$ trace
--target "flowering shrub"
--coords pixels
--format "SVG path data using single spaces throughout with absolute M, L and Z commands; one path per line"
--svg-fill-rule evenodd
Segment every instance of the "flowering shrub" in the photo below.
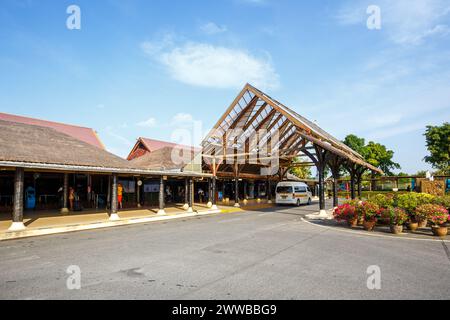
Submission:
M 389 224 L 391 219 L 391 209 L 393 209 L 393 207 L 381 207 L 379 210 L 378 214 L 379 216 L 379 222 L 385 224 Z
M 447 209 L 442 206 L 434 204 L 423 204 L 416 208 L 416 213 L 418 216 L 426 218 L 435 225 L 441 225 L 449 221 L 449 214 Z
M 380 208 L 378 205 L 372 202 L 368 201 L 362 201 L 361 203 L 360 201 L 356 207 L 356 210 L 358 214 L 358 217 L 363 217 L 365 221 L 373 221 L 379 218 L 380 214 L 379 212 Z
M 432 202 L 434 198 L 434 196 L 428 194 L 422 193 L 417 193 L 411 192 L 413 193 L 409 193 L 398 195 L 397 202 L 398 207 L 402 208 L 409 214 L 411 218 L 414 218 L 416 213 L 416 208 L 421 205 L 426 204 L 428 204 Z
M 333 213 L 334 218 L 338 221 L 348 221 L 353 219 L 356 217 L 355 206 L 350 203 L 345 203 L 335 208 L 335 209 Z
M 407 214 L 404 209 L 400 208 L 395 208 L 391 207 L 386 209 L 387 212 L 388 210 L 390 217 L 390 224 L 399 226 L 404 224 L 408 219 L 409 218 Z
M 381 208 L 386 208 L 390 207 L 394 205 L 394 196 L 391 194 L 384 195 L 382 194 L 378 194 L 376 195 L 370 199 L 370 201 L 376 204 Z
M 450 195 L 446 195 L 446 196 L 437 197 L 431 202 L 434 204 L 436 204 L 442 206 L 448 210 L 450 210 Z

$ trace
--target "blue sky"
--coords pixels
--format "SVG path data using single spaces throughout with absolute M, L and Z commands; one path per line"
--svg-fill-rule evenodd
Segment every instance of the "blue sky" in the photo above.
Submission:
M 318 124 L 341 140 L 350 132 L 381 143 L 395 151 L 395 160 L 402 165 L 402 171 L 412 173 L 429 167 L 421 160 L 427 154 L 423 134 L 427 124 L 437 125 L 450 120 L 450 1 L 440 0 L 305 1 L 245 0 L 186 1 L 128 0 L 65 1 L 43 0 L 0 0 L 0 111 L 94 127 L 110 151 L 125 157 L 139 135 L 170 141 L 174 127 L 188 128 L 196 121 L 201 121 L 204 130 L 210 128 L 228 106 L 246 82 L 250 82 Z M 67 8 L 72 3 L 81 8 L 81 30 L 70 30 L 66 28 Z M 381 10 L 381 30 L 368 30 L 366 7 L 375 3 Z

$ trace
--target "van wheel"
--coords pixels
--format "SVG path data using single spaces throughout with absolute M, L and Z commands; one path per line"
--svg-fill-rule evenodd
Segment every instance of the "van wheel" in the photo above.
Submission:
M 298 199 L 296 204 L 298 208 L 299 207 L 301 206 L 301 204 L 300 199 Z
M 308 200 L 308 205 L 311 205 L 312 204 L 312 200 L 310 197 Z

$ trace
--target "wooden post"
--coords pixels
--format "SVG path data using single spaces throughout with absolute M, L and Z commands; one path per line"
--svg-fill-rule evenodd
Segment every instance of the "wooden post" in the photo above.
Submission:
M 355 175 L 356 174 L 352 173 L 350 175 L 350 186 L 351 198 L 352 200 L 356 199 L 355 190 Z
M 24 168 L 16 168 L 14 183 L 14 201 L 13 205 L 12 224 L 8 230 L 11 231 L 19 231 L 25 229 L 23 222 L 23 212 L 24 190 Z
M 190 178 L 189 183 L 189 205 L 188 212 L 194 212 L 193 205 L 194 207 L 194 182 L 193 178 Z
M 272 202 L 271 182 L 270 177 L 267 179 L 267 183 L 266 190 L 268 203 L 271 204 Z
M 165 188 L 164 177 L 162 176 L 160 177 L 159 192 L 159 209 L 157 214 L 160 215 L 165 215 Z
M 140 208 L 141 208 L 140 190 L 139 181 L 140 181 L 140 177 L 137 177 L 136 180 L 136 197 L 137 207 Z
M 69 177 L 68 173 L 64 173 L 63 190 L 63 202 L 61 210 L 61 213 L 67 213 L 69 212 L 68 205 L 68 187 Z
M 237 175 L 235 178 L 235 187 L 234 185 L 235 193 L 235 205 L 233 206 L 237 207 L 240 207 L 239 200 L 239 179 Z
M 111 197 L 111 209 L 110 220 L 117 220 L 119 219 L 118 210 L 118 189 L 117 191 L 118 185 L 118 179 L 117 174 L 113 174 L 112 177 Z
M 217 210 L 217 195 L 216 197 L 217 189 L 217 179 L 216 175 L 213 175 L 212 180 L 212 188 L 211 192 L 212 196 L 212 207 L 210 207 L 214 210 Z
M 189 179 L 187 178 L 185 178 L 185 200 L 184 198 L 185 204 L 184 202 L 183 208 L 184 210 L 188 210 L 190 206 L 189 205 Z
M 212 208 L 213 205 L 212 200 L 212 179 L 208 179 L 208 201 L 207 206 L 208 208 Z
M 325 197 L 324 178 L 324 166 L 323 164 L 319 164 L 318 168 L 319 182 L 319 207 L 320 211 L 325 210 Z

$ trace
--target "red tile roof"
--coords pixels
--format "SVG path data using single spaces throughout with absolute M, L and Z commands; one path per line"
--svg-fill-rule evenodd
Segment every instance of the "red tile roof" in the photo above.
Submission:
M 172 148 L 176 147 L 180 147 L 183 149 L 192 149 L 196 150 L 200 148 L 198 148 L 191 146 L 184 145 L 158 140 L 146 138 L 140 137 L 142 138 L 139 138 L 147 148 L 148 148 L 149 152 L 153 152 L 157 150 L 162 149 L 167 147 Z
M 164 141 L 140 137 L 130 152 L 127 158 L 130 161 L 136 158 L 142 157 L 148 153 L 153 153 L 153 152 L 167 148 L 168 149 L 172 149 L 176 147 L 189 150 L 189 149 L 193 152 L 198 152 L 202 149 L 197 147 L 191 146 L 183 145 L 175 143 Z
M 34 125 L 51 128 L 57 131 L 68 135 L 74 138 L 99 148 L 105 150 L 105 147 L 99 138 L 96 132 L 91 128 L 82 127 L 78 126 L 55 122 L 38 119 L 15 115 L 4 113 L 0 113 L 0 120 L 19 123 Z

